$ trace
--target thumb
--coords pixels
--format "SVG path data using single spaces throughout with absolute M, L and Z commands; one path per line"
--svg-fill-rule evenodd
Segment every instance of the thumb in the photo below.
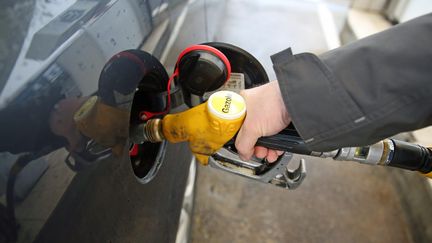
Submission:
M 252 156 L 254 152 L 254 147 L 259 137 L 259 135 L 255 133 L 252 129 L 248 129 L 246 128 L 248 127 L 243 125 L 239 131 L 235 142 L 235 146 L 238 152 L 241 159 L 246 161 L 251 159 Z

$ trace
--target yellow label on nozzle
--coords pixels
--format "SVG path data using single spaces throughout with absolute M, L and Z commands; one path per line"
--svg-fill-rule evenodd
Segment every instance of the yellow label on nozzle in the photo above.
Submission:
M 237 119 L 241 117 L 245 114 L 246 110 L 246 106 L 243 97 L 236 93 L 231 91 L 218 91 L 210 96 L 207 103 L 209 112 L 213 115 L 219 118 L 227 120 L 233 120 Z

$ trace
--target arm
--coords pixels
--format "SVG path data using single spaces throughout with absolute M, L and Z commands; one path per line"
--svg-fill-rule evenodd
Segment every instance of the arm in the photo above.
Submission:
M 312 150 L 321 151 L 330 150 L 341 147 L 370 144 L 397 133 L 417 129 L 432 124 L 432 13 L 406 23 L 394 27 L 388 30 L 337 49 L 328 52 L 318 57 L 308 53 L 293 55 L 289 49 L 271 56 L 284 102 L 291 117 L 299 133 Z

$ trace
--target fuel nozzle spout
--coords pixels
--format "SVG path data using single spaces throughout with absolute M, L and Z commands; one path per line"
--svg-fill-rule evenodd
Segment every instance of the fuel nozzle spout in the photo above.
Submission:
M 145 142 L 150 142 L 154 143 L 161 142 L 166 139 L 165 138 L 162 131 L 162 120 L 160 119 L 154 118 L 156 119 L 149 119 L 147 122 L 143 123 L 131 128 L 130 135 L 131 142 L 135 143 L 136 144 L 141 144 Z

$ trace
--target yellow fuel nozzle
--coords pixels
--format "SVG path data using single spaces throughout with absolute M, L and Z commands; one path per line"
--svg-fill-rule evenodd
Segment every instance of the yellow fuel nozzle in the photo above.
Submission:
M 209 97 L 208 101 L 181 113 L 166 115 L 162 121 L 162 133 L 166 140 L 173 143 L 188 141 L 191 150 L 201 164 L 207 165 L 209 156 L 213 154 L 218 150 L 234 136 L 240 128 L 243 122 L 246 112 L 246 107 L 244 99 L 237 93 L 230 91 L 217 91 Z
M 151 119 L 146 123 L 135 129 L 134 134 L 146 141 L 159 142 L 165 139 L 172 143 L 184 142 L 187 141 L 191 150 L 201 164 L 207 165 L 209 156 L 215 153 L 235 135 L 242 125 L 246 112 L 246 107 L 244 99 L 237 93 L 230 91 L 218 91 L 211 95 L 207 102 L 180 113 L 166 115 L 162 120 L 158 119 Z

